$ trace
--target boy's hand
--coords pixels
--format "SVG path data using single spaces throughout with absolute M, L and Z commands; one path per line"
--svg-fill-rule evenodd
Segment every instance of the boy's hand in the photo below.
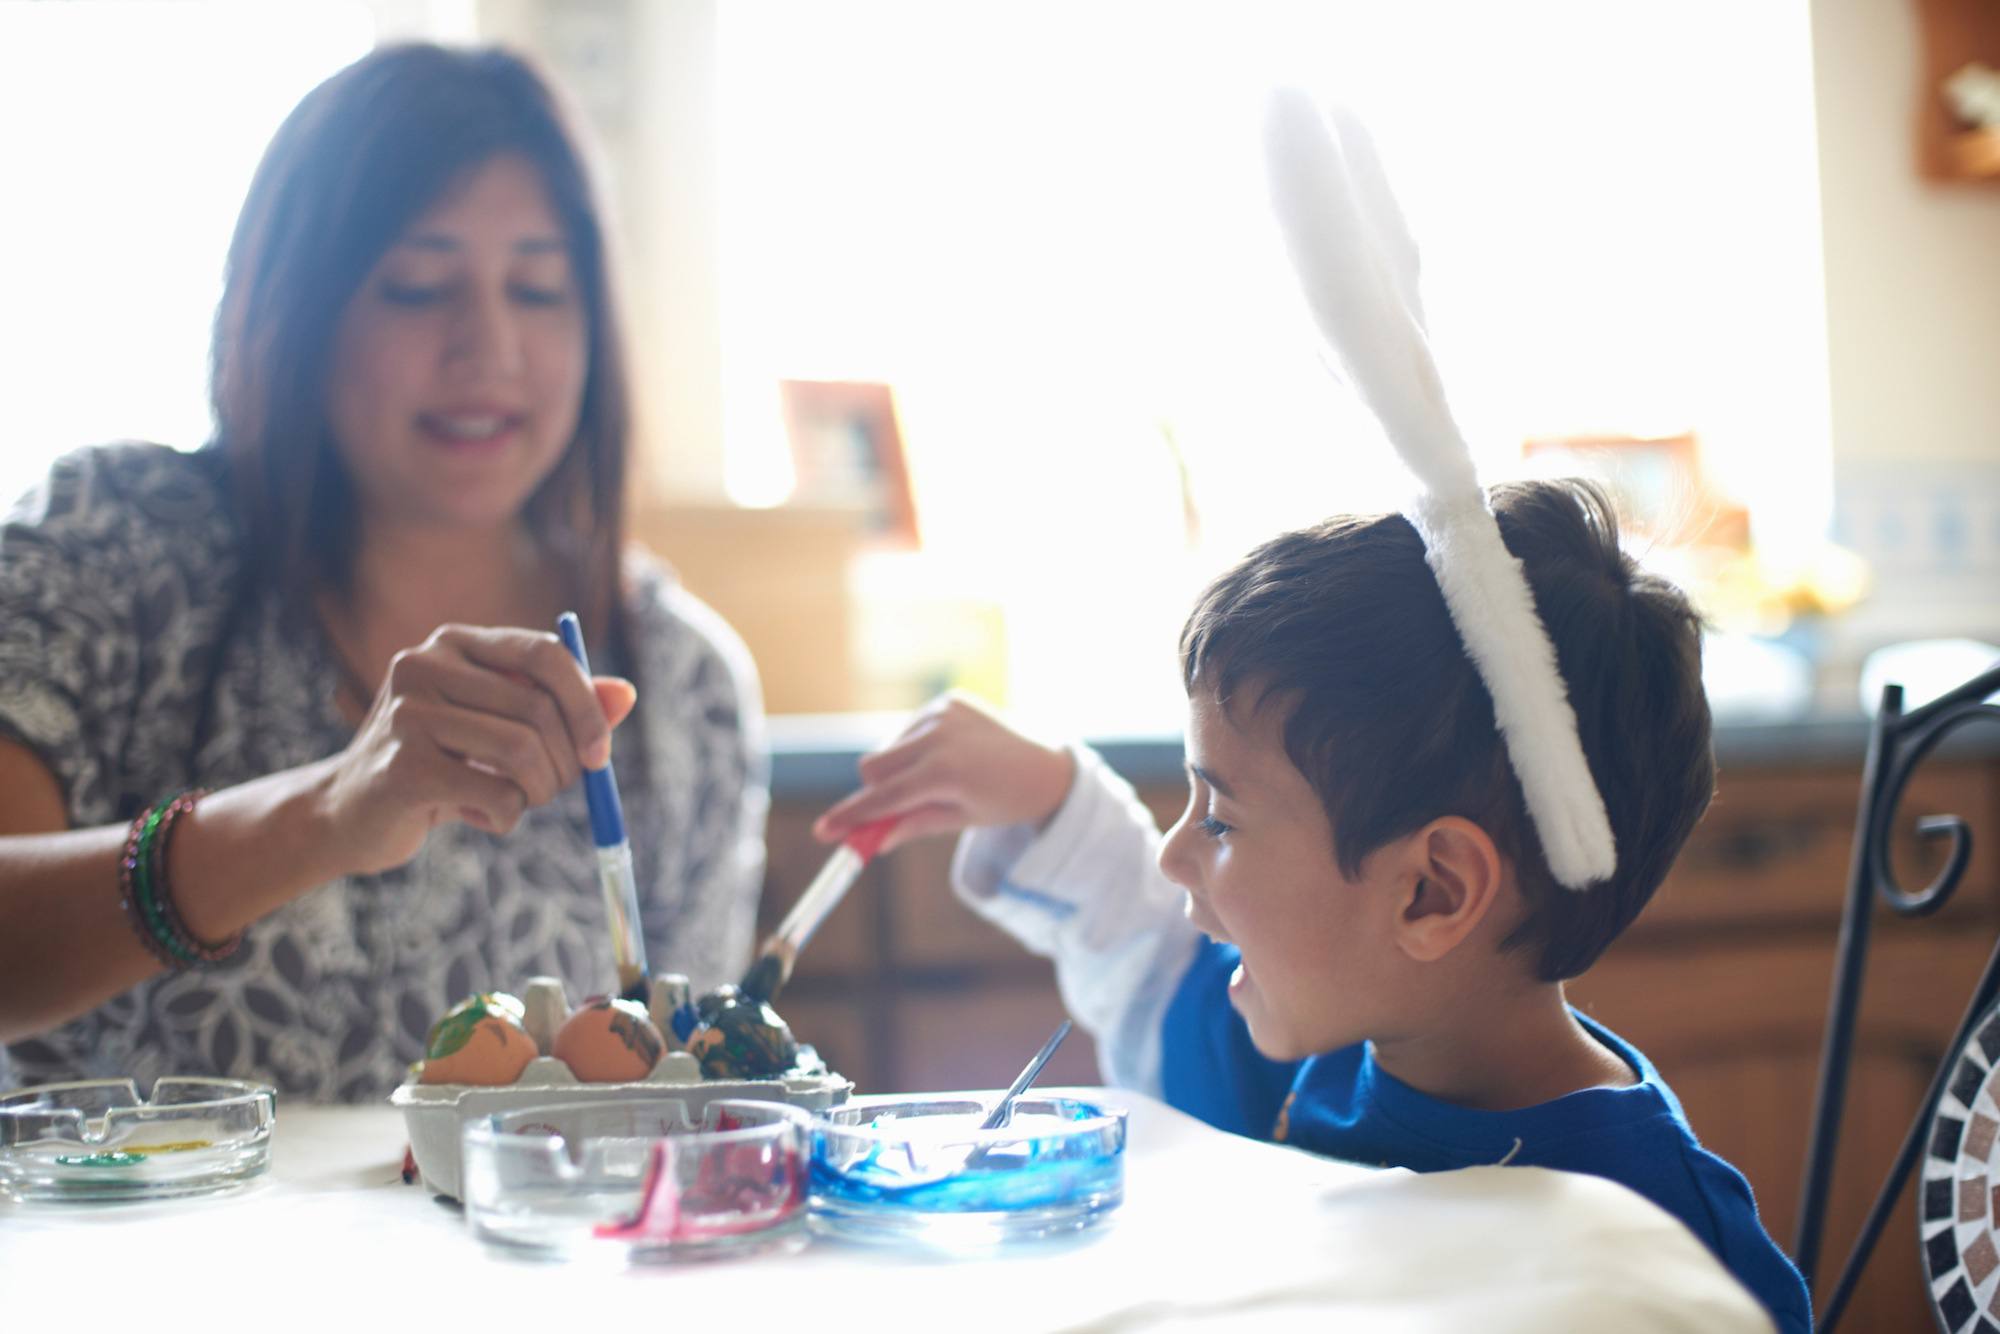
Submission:
M 839 842 L 860 825 L 891 816 L 899 820 L 883 845 L 884 852 L 921 837 L 976 827 L 1023 823 L 1042 825 L 1053 816 L 1068 794 L 1075 765 L 1068 750 L 1042 745 L 1016 732 L 969 697 L 953 691 L 928 704 L 893 742 L 859 760 L 861 788 L 825 812 L 815 823 L 813 832 L 822 842 Z

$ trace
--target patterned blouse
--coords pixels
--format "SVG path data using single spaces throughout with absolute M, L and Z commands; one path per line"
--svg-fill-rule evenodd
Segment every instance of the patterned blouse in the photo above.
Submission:
M 37 752 L 63 786 L 72 828 L 127 822 L 148 805 L 195 786 L 218 789 L 335 754 L 354 734 L 334 704 L 339 669 L 313 617 L 286 617 L 268 595 L 225 627 L 242 568 L 219 454 L 120 444 L 71 453 L 0 521 L 0 732 Z M 564 978 L 573 999 L 615 989 L 615 974 L 580 783 L 499 838 L 456 823 L 438 827 L 408 866 L 326 884 L 249 927 L 240 951 L 223 963 L 151 978 L 72 1023 L 0 1050 L 0 1088 L 67 1078 L 207 1073 L 269 1081 L 286 1094 L 319 1102 L 380 1099 L 421 1055 L 427 1029 L 451 1003 L 477 990 L 516 989 L 539 973 Z M 688 973 L 698 992 L 734 976 L 748 960 L 762 870 L 769 781 L 759 692 L 749 658 L 731 630 L 655 565 L 628 560 L 628 626 L 636 662 L 620 662 L 604 644 L 592 667 L 636 679 L 640 703 L 618 733 L 617 770 L 642 897 L 641 920 L 654 969 Z

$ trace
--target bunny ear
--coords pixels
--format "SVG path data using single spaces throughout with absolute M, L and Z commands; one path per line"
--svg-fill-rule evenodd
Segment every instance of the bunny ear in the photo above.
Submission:
M 1551 871 L 1568 888 L 1581 889 L 1616 874 L 1616 847 L 1603 801 L 1589 770 L 1552 642 L 1537 613 L 1521 563 L 1506 549 L 1460 430 L 1452 418 L 1424 329 L 1418 286 L 1419 255 L 1368 133 L 1350 114 L 1339 113 L 1331 127 L 1308 95 L 1288 88 L 1274 96 L 1265 128 L 1274 208 L 1307 302 L 1332 354 L 1425 491 L 1406 515 L 1421 537 L 1454 624 L 1494 703 L 1495 715 Z
M 1427 331 L 1420 295 L 1420 258 L 1417 244 L 1391 188 L 1371 133 L 1346 107 L 1336 106 L 1327 109 L 1327 120 L 1349 173 L 1355 203 L 1361 212 L 1378 255 L 1388 269 L 1400 298 L 1421 331 Z M 1302 93 L 1297 94 L 1304 112 L 1312 113 L 1313 103 Z
M 1294 267 L 1318 327 L 1347 377 L 1379 420 L 1408 467 L 1430 492 L 1457 497 L 1478 495 L 1478 483 L 1465 442 L 1451 416 L 1422 324 L 1417 252 L 1366 131 L 1349 118 L 1338 141 L 1310 97 L 1289 88 L 1274 96 L 1266 126 L 1273 204 Z

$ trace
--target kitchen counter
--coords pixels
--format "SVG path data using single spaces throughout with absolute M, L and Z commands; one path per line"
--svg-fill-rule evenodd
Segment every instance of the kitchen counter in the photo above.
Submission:
M 822 800 L 840 796 L 855 785 L 855 765 L 860 755 L 894 737 L 906 718 L 896 712 L 774 716 L 770 721 L 773 796 L 789 800 Z M 1714 746 L 1721 769 L 1804 766 L 1859 766 L 1866 752 L 1869 723 L 1859 712 L 1807 715 L 1785 721 L 1717 721 Z M 1181 738 L 1177 735 L 1115 736 L 1088 738 L 1113 769 L 1138 786 L 1178 782 L 1182 771 Z M 1940 746 L 1939 756 L 1964 758 L 2000 755 L 2000 727 L 1961 728 Z

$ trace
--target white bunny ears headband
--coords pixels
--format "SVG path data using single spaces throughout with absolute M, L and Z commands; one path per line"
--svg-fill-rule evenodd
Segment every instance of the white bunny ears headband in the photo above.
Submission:
M 1316 323 L 1341 367 L 1423 489 L 1405 515 L 1419 533 L 1454 624 L 1494 703 L 1496 720 L 1551 870 L 1562 885 L 1577 891 L 1613 877 L 1618 859 L 1607 813 L 1587 763 L 1553 645 L 1539 617 L 1521 564 L 1505 547 L 1465 442 L 1449 410 L 1428 342 L 1418 288 L 1418 253 L 1367 131 L 1350 115 L 1337 110 L 1329 121 L 1306 94 L 1289 88 L 1274 95 L 1267 119 L 1266 145 L 1274 207 L 1293 265 Z

